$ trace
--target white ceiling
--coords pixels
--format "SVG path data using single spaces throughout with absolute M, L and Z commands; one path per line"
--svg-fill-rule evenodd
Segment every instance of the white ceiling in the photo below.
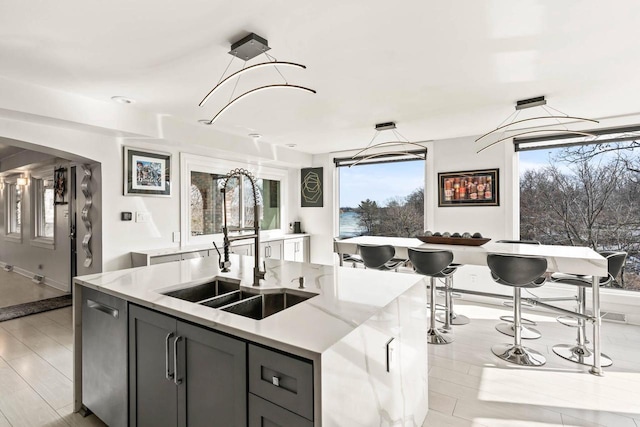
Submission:
M 640 92 L 640 1 L 621 0 L 612 5 L 595 0 L 539 1 L 407 1 L 403 2 L 326 0 L 313 2 L 296 0 L 179 1 L 171 0 L 79 0 L 57 1 L 38 0 L 0 3 L 0 76 L 106 100 L 117 94 L 136 99 L 135 108 L 176 116 L 190 122 L 212 117 L 229 99 L 230 93 L 219 94 L 202 109 L 197 103 L 216 84 L 232 56 L 227 54 L 230 44 L 252 31 L 268 39 L 272 55 L 280 60 L 304 63 L 308 70 L 282 69 L 289 82 L 317 89 L 317 95 L 292 90 L 266 91 L 240 101 L 216 122 L 217 129 L 241 135 L 259 132 L 265 141 L 276 144 L 296 144 L 301 151 L 320 153 L 364 146 L 373 135 L 376 122 L 396 121 L 401 134 L 415 141 L 481 134 L 496 126 L 512 112 L 516 100 L 545 94 L 550 105 L 573 115 L 600 118 L 640 112 L 637 96 Z M 264 83 L 283 82 L 273 69 L 260 69 L 253 78 L 242 77 L 236 94 Z M 237 70 L 241 64 L 237 59 L 231 68 Z

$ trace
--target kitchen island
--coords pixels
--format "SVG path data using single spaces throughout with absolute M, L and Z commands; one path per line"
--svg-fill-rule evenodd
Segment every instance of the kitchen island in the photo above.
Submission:
M 83 354 L 93 354 L 82 344 L 94 345 L 95 337 L 83 330 L 83 321 L 89 314 L 103 318 L 127 318 L 128 344 L 102 364 L 124 357 L 128 362 L 126 373 L 129 385 L 127 390 L 104 390 L 106 394 L 128 393 L 128 425 L 144 425 L 144 403 L 156 404 L 152 415 L 162 419 L 165 425 L 198 425 L 199 396 L 206 395 L 205 406 L 213 409 L 218 394 L 226 396 L 225 408 L 233 406 L 232 425 L 309 425 L 320 426 L 421 425 L 427 414 L 426 294 L 421 276 L 266 259 L 267 274 L 260 287 L 253 287 L 253 257 L 232 255 L 230 272 L 224 272 L 210 259 L 204 258 L 85 276 L 74 279 L 74 375 L 75 409 L 91 408 L 82 395 L 95 395 L 95 390 L 83 390 L 101 381 L 83 381 L 83 374 L 93 376 L 88 367 L 99 370 L 94 358 L 83 360 Z M 174 297 L 184 289 L 216 281 L 237 285 L 246 297 L 256 293 L 304 296 L 303 301 L 260 320 Z M 230 368 L 216 374 L 206 366 L 190 367 L 184 363 L 203 363 L 198 354 L 200 348 L 207 348 L 205 361 L 221 352 L 210 351 L 216 342 L 225 348 L 223 360 Z M 128 314 L 118 312 L 86 296 L 96 294 L 125 302 Z M 175 389 L 176 397 L 146 396 L 144 389 L 154 394 L 162 388 Z M 151 389 L 143 384 L 148 370 L 158 371 L 158 377 L 150 380 Z M 216 383 L 217 390 L 203 390 L 199 377 L 209 380 L 203 384 Z M 144 352 L 152 348 L 158 348 L 157 369 L 153 357 Z M 177 401 L 175 411 L 165 409 L 173 399 Z M 209 424 L 216 421 L 216 414 L 208 413 Z M 159 324 L 178 324 L 161 330 Z M 224 385 L 222 376 L 234 383 Z M 109 352 L 118 346 L 108 345 Z

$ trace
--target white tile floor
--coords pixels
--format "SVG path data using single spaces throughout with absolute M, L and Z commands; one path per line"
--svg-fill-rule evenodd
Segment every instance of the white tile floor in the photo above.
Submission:
M 0 268 L 0 307 L 4 307 L 65 295 L 65 293 L 48 285 L 33 283 L 30 279 L 15 272 L 7 272 Z
M 560 325 L 550 316 L 528 313 L 527 317 L 537 320 L 543 339 L 525 342 L 544 354 L 549 362 L 541 368 L 523 368 L 508 364 L 492 355 L 490 348 L 493 343 L 510 342 L 509 338 L 492 329 L 498 316 L 508 311 L 501 308 L 458 302 L 457 311 L 472 317 L 472 324 L 455 327 L 455 342 L 449 345 L 429 347 L 430 383 L 430 411 L 424 426 L 509 426 L 585 426 L 640 427 L 640 327 L 608 323 L 603 324 L 604 351 L 615 360 L 614 366 L 606 369 L 604 378 L 587 374 L 588 369 L 560 359 L 551 352 L 551 347 L 558 343 L 571 343 L 575 330 Z M 0 426 L 99 426 L 103 424 L 93 416 L 86 418 L 72 412 L 72 351 L 71 307 L 0 323 Z

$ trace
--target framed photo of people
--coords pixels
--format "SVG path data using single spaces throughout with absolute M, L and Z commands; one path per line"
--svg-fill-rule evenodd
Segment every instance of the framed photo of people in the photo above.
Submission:
M 159 152 L 138 149 L 130 147 L 124 147 L 124 195 L 171 197 L 171 154 Z
M 438 173 L 438 207 L 459 206 L 499 206 L 499 169 L 487 169 L 485 170 L 477 170 L 453 172 L 444 172 Z

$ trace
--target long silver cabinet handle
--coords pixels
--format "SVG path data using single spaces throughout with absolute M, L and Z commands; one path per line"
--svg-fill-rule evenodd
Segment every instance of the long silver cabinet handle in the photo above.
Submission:
M 87 306 L 92 309 L 94 309 L 109 315 L 117 319 L 119 316 L 119 310 L 97 302 L 89 299 L 87 299 Z
M 169 359 L 170 345 L 169 341 L 174 335 L 173 331 L 166 335 L 165 342 L 165 376 L 167 380 L 172 381 L 175 374 L 170 372 L 170 364 Z
M 174 382 L 176 385 L 180 385 L 182 383 L 182 379 L 178 377 L 178 342 L 183 339 L 182 338 L 181 336 L 177 336 L 174 341 L 174 346 L 173 350 L 174 356 Z

